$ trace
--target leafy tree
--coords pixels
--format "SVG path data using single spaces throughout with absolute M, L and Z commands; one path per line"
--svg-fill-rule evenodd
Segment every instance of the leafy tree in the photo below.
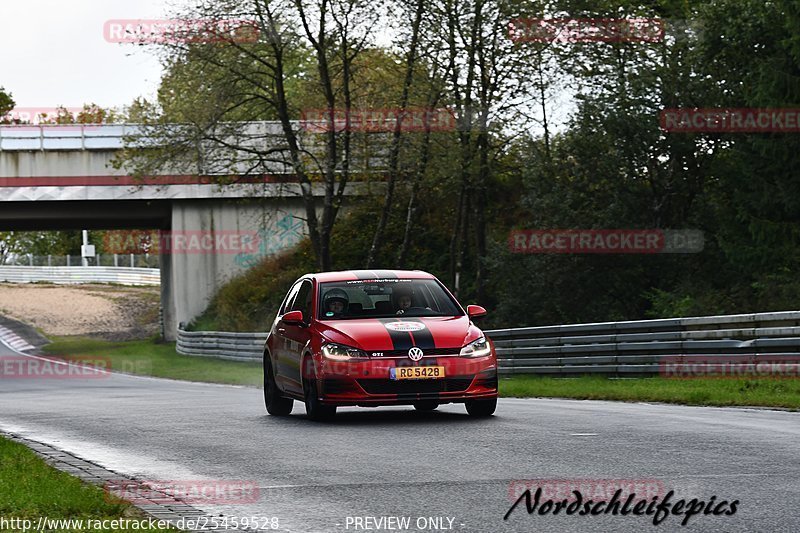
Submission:
M 0 264 L 13 255 L 26 255 L 30 254 L 35 256 L 58 255 L 80 255 L 82 239 L 81 231 L 46 231 L 34 232 L 30 231 L 24 232 L 14 231 L 12 232 L 0 232 Z
M 800 177 L 797 170 L 800 166 L 800 139 L 793 133 L 769 133 L 747 134 L 736 133 L 725 137 L 729 146 L 718 170 L 720 179 L 714 191 L 716 198 L 715 208 L 721 221 L 720 236 L 724 249 L 739 271 L 755 277 L 777 275 L 785 280 L 796 279 L 800 257 Z M 726 91 L 721 106 L 769 108 L 794 108 L 800 103 L 800 38 L 797 31 L 800 23 L 800 12 L 796 3 L 787 1 L 768 2 L 720 0 L 709 5 L 704 12 L 708 29 L 704 52 L 708 73 Z
M 13 99 L 11 94 L 7 93 L 4 88 L 0 85 L 0 124 L 3 119 L 10 111 L 14 109 L 15 103 Z

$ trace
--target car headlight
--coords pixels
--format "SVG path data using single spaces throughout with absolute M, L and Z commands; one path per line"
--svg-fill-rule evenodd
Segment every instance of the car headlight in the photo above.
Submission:
M 489 342 L 485 337 L 480 337 L 480 338 L 470 343 L 462 348 L 459 355 L 465 357 L 481 357 L 490 355 L 491 349 Z
M 356 358 L 367 358 L 367 353 L 357 348 L 333 343 L 329 343 L 322 346 L 322 351 L 324 356 L 329 359 L 338 360 L 348 360 Z

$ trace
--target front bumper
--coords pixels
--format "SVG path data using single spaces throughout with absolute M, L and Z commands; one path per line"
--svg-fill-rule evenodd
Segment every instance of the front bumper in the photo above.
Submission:
M 427 400 L 434 400 L 440 403 L 461 403 L 474 399 L 489 399 L 497 397 L 497 364 L 494 355 L 480 358 L 446 357 L 426 357 L 414 364 L 408 359 L 375 359 L 356 361 L 333 361 L 323 358 L 318 384 L 321 402 L 326 405 L 353 406 L 405 405 Z M 393 380 L 389 379 L 390 369 L 400 366 L 444 366 L 445 378 L 435 379 Z

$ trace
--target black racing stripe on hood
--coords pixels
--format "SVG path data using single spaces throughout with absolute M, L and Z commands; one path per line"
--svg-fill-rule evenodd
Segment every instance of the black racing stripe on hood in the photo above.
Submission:
M 412 332 L 409 333 L 413 338 L 417 347 L 424 349 L 432 349 L 436 347 L 432 332 L 425 325 L 425 324 L 418 320 L 405 319 L 404 322 L 412 322 L 422 324 L 424 329 Z
M 393 349 L 398 350 L 408 350 L 413 346 L 411 338 L 408 332 L 395 331 L 388 328 L 385 329 L 389 334 L 393 345 Z M 380 318 L 379 321 L 383 324 L 387 324 L 393 322 L 400 322 L 401 320 L 394 318 Z

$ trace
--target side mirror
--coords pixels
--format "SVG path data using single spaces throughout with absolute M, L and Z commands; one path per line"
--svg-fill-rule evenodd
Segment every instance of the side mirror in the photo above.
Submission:
M 486 309 L 481 306 L 477 305 L 468 305 L 467 309 L 467 313 L 469 317 L 473 319 L 478 318 L 484 317 L 487 313 Z
M 291 325 L 304 325 L 304 317 L 302 311 L 298 310 L 294 310 L 296 311 L 291 311 L 285 314 L 281 319 L 284 323 Z

